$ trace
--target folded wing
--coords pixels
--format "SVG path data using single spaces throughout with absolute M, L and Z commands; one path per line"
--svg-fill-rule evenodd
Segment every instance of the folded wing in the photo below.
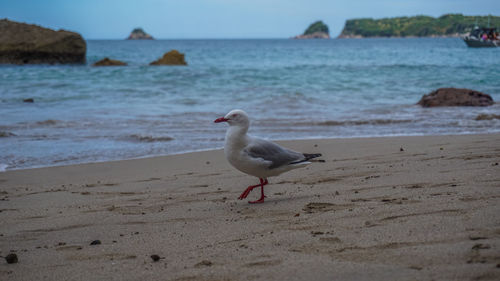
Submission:
M 307 161 L 307 157 L 303 154 L 292 150 L 287 149 L 276 144 L 272 142 L 260 139 L 252 139 L 251 143 L 243 151 L 253 158 L 259 158 L 264 160 L 270 162 L 269 169 L 277 168 L 282 166 L 295 164 Z

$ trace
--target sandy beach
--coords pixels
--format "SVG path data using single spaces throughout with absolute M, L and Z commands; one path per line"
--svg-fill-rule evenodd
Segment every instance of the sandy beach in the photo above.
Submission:
M 227 163 L 221 150 L 216 150 L 144 159 L 0 172 L 0 256 L 16 253 L 20 262 L 14 264 L 0 263 L 0 280 L 500 280 L 500 134 L 398 137 L 286 141 L 279 143 L 296 150 L 322 154 L 325 161 L 272 178 L 266 189 L 266 203 L 253 205 L 236 198 L 249 185 L 259 183 L 257 179 L 238 172 Z M 248 200 L 258 199 L 259 191 L 254 190 Z M 154 263 L 150 255 L 157 255 L 161 258 Z M 101 244 L 89 245 L 97 239 Z

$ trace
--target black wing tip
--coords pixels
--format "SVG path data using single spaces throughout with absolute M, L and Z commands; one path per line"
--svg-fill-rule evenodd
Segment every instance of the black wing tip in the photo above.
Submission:
M 314 158 L 320 157 L 323 155 L 321 154 L 310 154 L 304 153 L 303 155 L 305 158 L 301 160 L 289 163 L 290 165 L 294 164 L 298 164 L 301 163 L 306 162 Z M 316 160 L 312 160 L 312 162 L 326 162 L 323 160 L 319 160 L 320 159 Z
M 315 158 L 320 157 L 323 155 L 319 153 L 314 154 L 310 154 L 304 153 L 305 161 Z

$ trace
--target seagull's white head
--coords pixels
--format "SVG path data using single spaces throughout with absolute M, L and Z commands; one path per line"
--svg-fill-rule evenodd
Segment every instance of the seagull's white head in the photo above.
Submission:
M 215 123 L 226 122 L 231 126 L 248 127 L 249 125 L 249 119 L 247 113 L 242 110 L 236 109 L 232 110 L 223 117 L 214 120 Z

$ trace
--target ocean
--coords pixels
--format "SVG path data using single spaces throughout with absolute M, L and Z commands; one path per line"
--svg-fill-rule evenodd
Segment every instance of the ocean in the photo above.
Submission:
M 500 114 L 500 103 L 487 107 L 422 108 L 416 104 L 423 95 L 441 87 L 469 88 L 490 94 L 495 101 L 500 101 L 500 48 L 469 49 L 459 38 L 378 38 L 371 39 L 297 40 L 282 39 L 214 40 L 157 40 L 151 41 L 87 40 L 87 65 L 0 65 L 0 169 L 19 169 L 167 155 L 223 147 L 226 124 L 214 124 L 213 120 L 236 108 L 246 110 L 252 120 L 250 134 L 273 140 L 290 139 L 370 137 L 383 136 L 500 133 L 500 119 L 475 121 L 477 114 Z M 188 66 L 148 66 L 149 62 L 155 60 L 171 49 L 176 49 L 185 54 Z M 105 57 L 125 61 L 130 65 L 123 67 L 91 67 L 93 63 Z M 33 97 L 34 103 L 22 102 Z

